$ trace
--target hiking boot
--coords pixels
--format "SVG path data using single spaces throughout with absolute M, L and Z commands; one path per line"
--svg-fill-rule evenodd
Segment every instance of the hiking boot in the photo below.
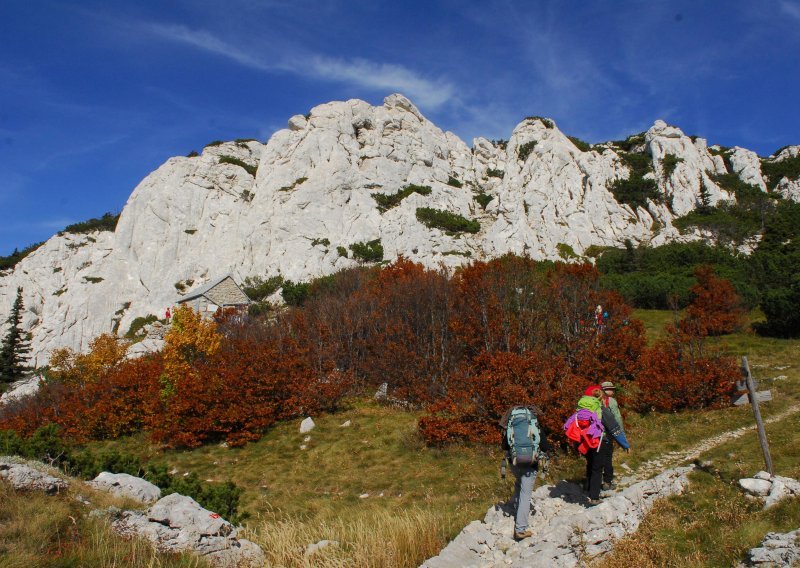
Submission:
M 523 531 L 515 531 L 514 535 L 514 539 L 517 541 L 523 540 L 523 539 L 531 537 L 533 533 L 530 529 L 527 529 Z
M 593 499 L 589 498 L 587 501 L 587 505 L 590 506 L 594 506 L 598 505 L 602 502 L 601 499 Z
M 616 485 L 613 481 L 611 482 L 603 482 L 602 485 L 602 490 L 607 491 L 614 490 L 616 489 Z

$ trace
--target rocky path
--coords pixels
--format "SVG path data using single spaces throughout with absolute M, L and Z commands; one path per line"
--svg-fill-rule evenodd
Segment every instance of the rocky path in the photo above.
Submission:
M 691 447 L 681 450 L 669 452 L 639 465 L 630 476 L 624 477 L 620 480 L 620 485 L 625 486 L 647 479 L 666 469 L 698 459 L 701 455 L 722 444 L 740 437 L 756 429 L 755 423 L 753 424 L 719 434 L 705 439 Z M 765 424 L 770 424 L 781 421 L 794 414 L 800 412 L 800 404 L 796 404 L 776 415 L 764 420 Z
M 681 493 L 688 484 L 688 476 L 694 466 L 680 466 L 698 458 L 704 453 L 723 443 L 736 439 L 755 429 L 753 424 L 710 437 L 684 450 L 670 452 L 642 464 L 620 483 L 621 489 L 606 495 L 601 505 L 590 507 L 581 488 L 566 481 L 540 487 L 533 492 L 530 528 L 534 531 L 533 537 L 517 542 L 513 540 L 513 519 L 508 505 L 497 505 L 489 509 L 483 521 L 473 521 L 435 557 L 426 561 L 421 568 L 496 568 L 571 567 L 582 566 L 610 551 L 615 540 L 635 532 L 643 518 L 657 499 Z M 767 424 L 778 422 L 800 411 L 799 403 L 766 420 Z

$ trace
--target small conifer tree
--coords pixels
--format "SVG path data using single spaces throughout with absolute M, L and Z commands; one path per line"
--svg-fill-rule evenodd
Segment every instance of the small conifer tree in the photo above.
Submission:
M 17 290 L 17 295 L 10 316 L 6 321 L 10 326 L 0 346 L 0 385 L 10 383 L 23 377 L 30 370 L 26 364 L 31 350 L 29 338 L 21 329 L 21 323 L 23 307 L 22 290 L 20 286 Z

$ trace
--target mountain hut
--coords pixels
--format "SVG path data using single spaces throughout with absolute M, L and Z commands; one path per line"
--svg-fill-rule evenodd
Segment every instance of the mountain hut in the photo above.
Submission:
M 235 281 L 231 275 L 227 275 L 189 292 L 175 301 L 179 305 L 187 304 L 196 311 L 205 315 L 211 315 L 221 308 L 245 309 L 253 302 Z

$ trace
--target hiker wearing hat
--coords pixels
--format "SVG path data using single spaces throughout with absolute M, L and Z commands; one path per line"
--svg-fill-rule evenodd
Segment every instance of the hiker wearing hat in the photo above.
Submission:
M 583 410 L 588 410 L 594 413 L 601 423 L 602 429 L 600 436 L 600 442 L 595 448 L 590 447 L 585 455 L 587 461 L 586 468 L 589 499 L 589 504 L 594 505 L 600 503 L 600 494 L 602 483 L 603 462 L 600 452 L 604 439 L 612 438 L 628 452 L 630 448 L 626 437 L 610 409 L 602 403 L 604 396 L 603 391 L 600 385 L 591 385 L 586 390 L 577 405 L 578 414 Z
M 602 490 L 612 490 L 616 488 L 614 481 L 613 456 L 614 445 L 610 439 L 606 437 L 601 444 L 600 451 L 602 466 Z M 623 434 L 625 434 L 623 422 L 618 403 L 615 398 L 616 387 L 613 382 L 607 381 L 601 384 L 604 395 L 602 401 L 603 406 L 609 410 L 613 416 Z

